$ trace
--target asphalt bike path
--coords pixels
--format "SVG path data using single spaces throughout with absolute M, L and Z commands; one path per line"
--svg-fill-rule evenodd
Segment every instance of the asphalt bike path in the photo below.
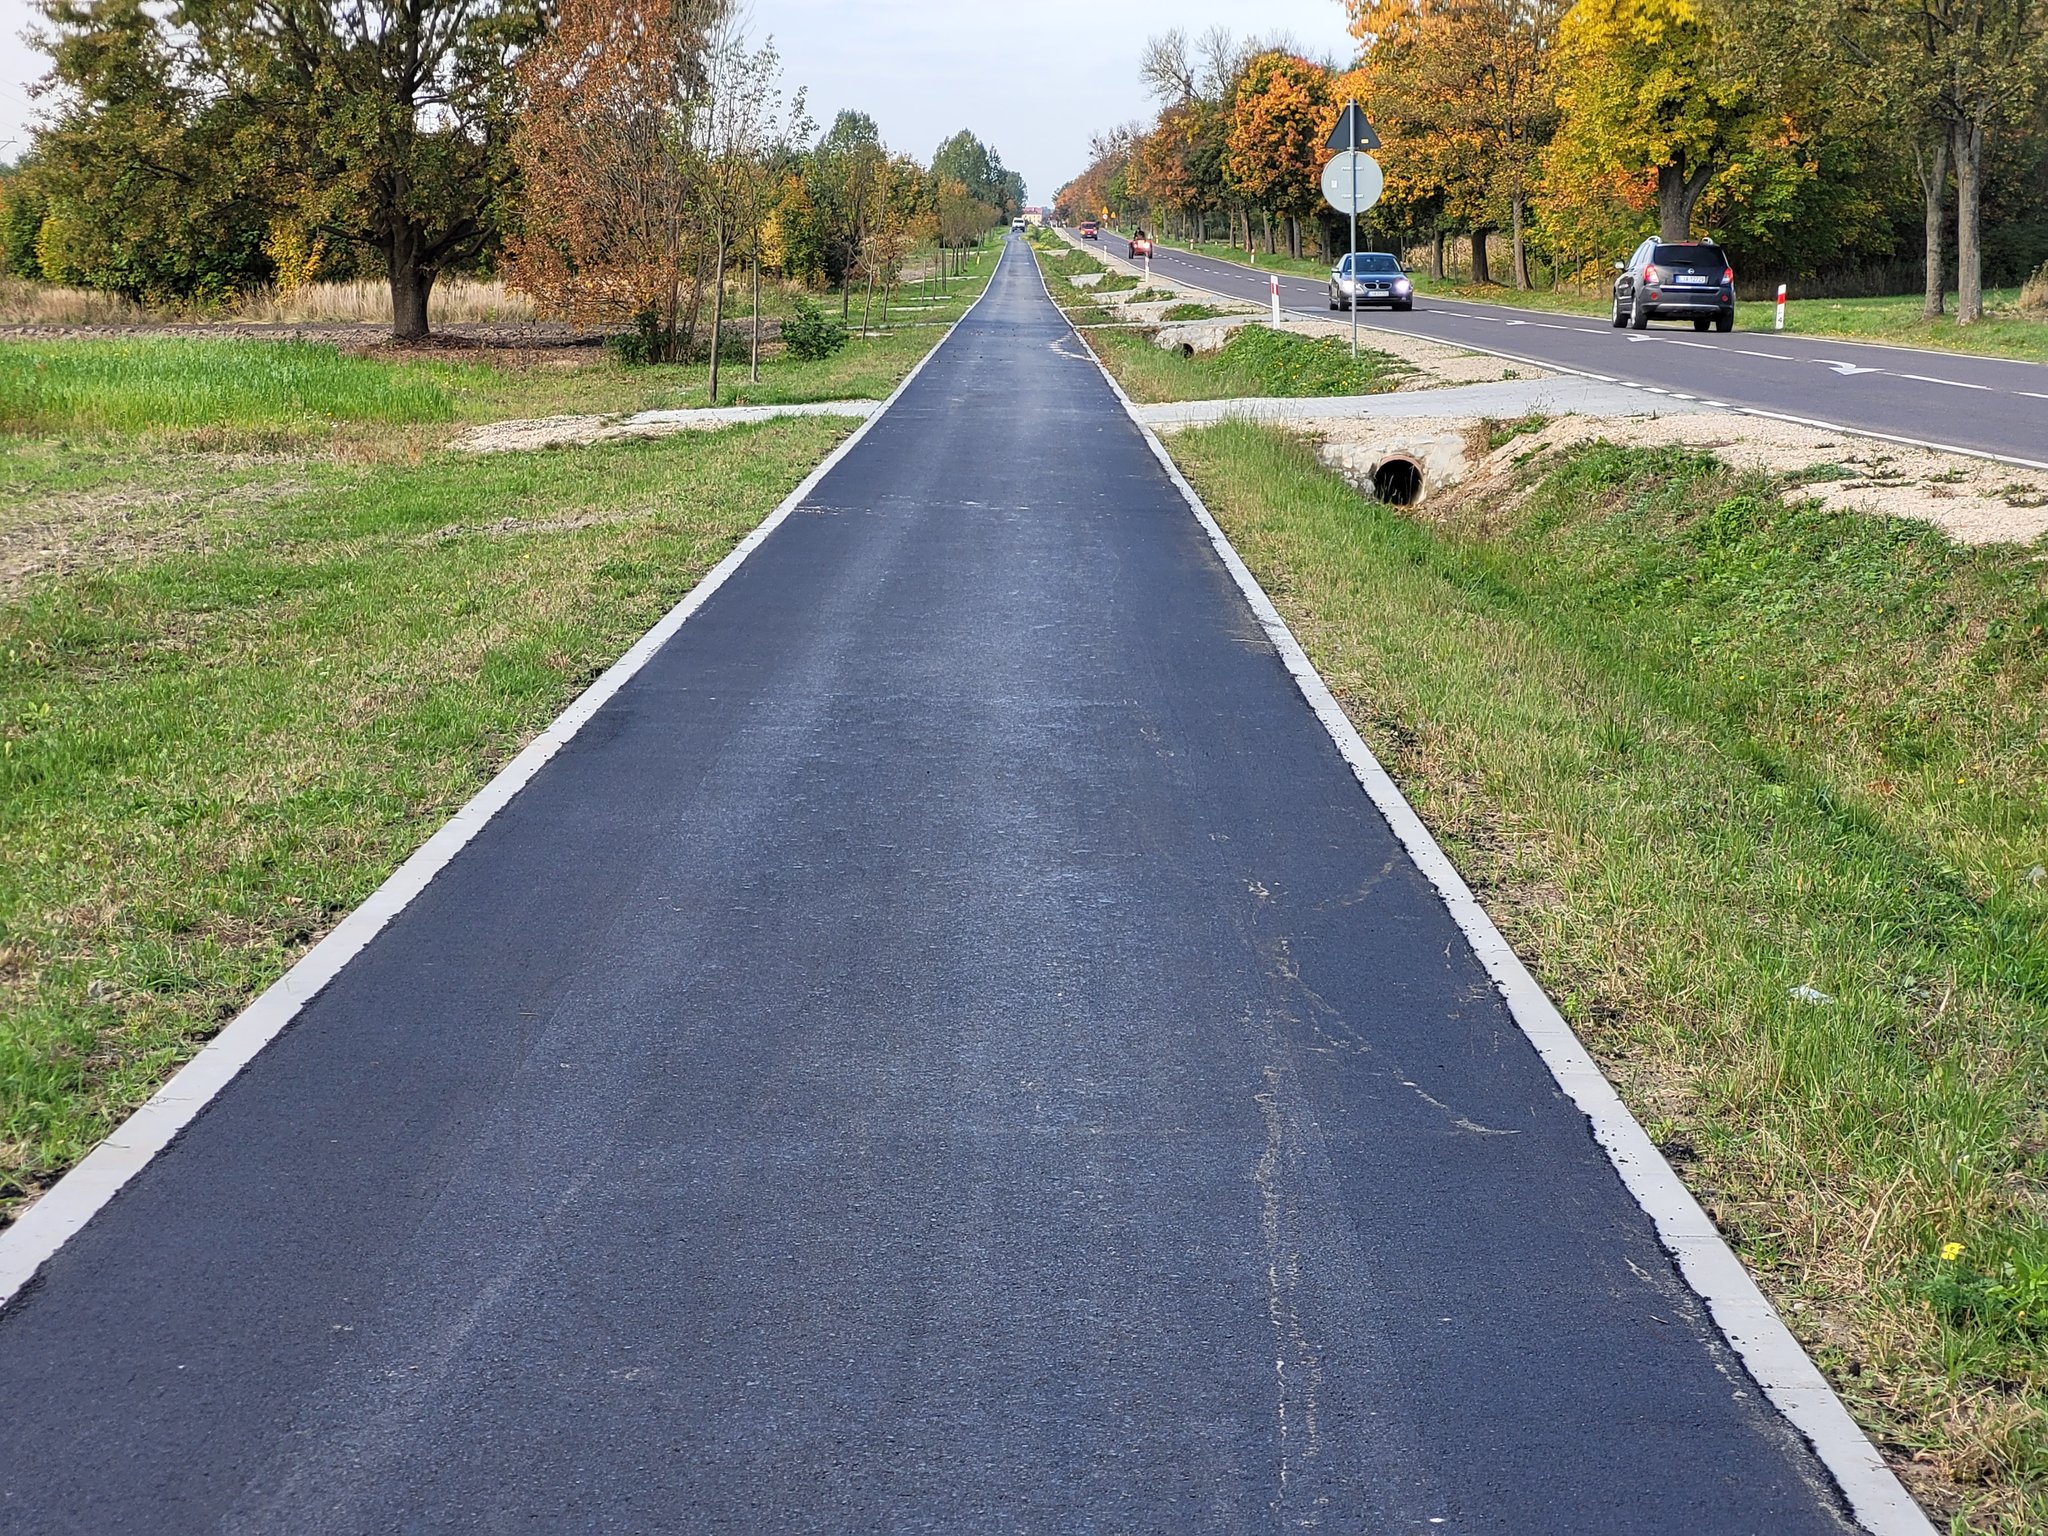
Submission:
M 600 712 L 0 1314 L 0 1528 L 9 1532 L 778 1531 L 1746 1533 L 1794 1536 L 1850 1529 L 1831 1480 L 1724 1344 L 1431 888 L 1365 795 L 1167 475 L 1013 242 L 986 298 L 867 435 Z
M 1608 319 L 1418 295 L 1410 312 L 1367 307 L 1359 311 L 1362 332 L 1381 328 L 1512 356 L 1669 396 L 1978 453 L 2048 468 L 2048 367 L 2035 363 L 1774 332 L 1697 332 L 1689 325 L 1655 321 L 1644 331 L 1613 328 Z M 1273 273 L 1161 246 L 1152 261 L 1161 276 L 1205 287 L 1226 296 L 1268 304 Z M 1348 312 L 1329 310 L 1327 280 L 1281 274 L 1282 311 L 1309 318 L 1346 318 Z M 1128 241 L 1104 230 L 1099 243 L 1112 254 L 1128 259 Z

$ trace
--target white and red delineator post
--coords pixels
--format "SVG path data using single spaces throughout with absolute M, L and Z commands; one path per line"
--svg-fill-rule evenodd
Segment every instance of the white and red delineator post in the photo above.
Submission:
M 1777 290 L 1774 330 L 1781 331 L 1785 329 L 1787 285 L 1781 282 Z
M 1281 322 L 1280 285 L 1278 274 L 1269 277 L 1269 287 L 1271 306 L 1272 322 L 1277 327 Z

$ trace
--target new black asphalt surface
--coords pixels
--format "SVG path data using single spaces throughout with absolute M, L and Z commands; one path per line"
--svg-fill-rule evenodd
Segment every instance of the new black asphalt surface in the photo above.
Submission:
M 0 1526 L 9 1532 L 778 1531 L 1097 1532 L 1823 1533 L 1847 1529 L 1827 1479 L 1708 1325 L 1622 1186 L 1290 680 L 1182 501 L 1014 247 L 985 301 L 859 447 L 650 663 L 228 1089 L 0 1314 Z
M 1359 310 L 1362 334 L 1381 328 L 1512 355 L 1532 362 L 1639 385 L 1672 395 L 2048 465 L 2048 367 L 2034 363 L 1773 332 L 1699 333 L 1687 322 L 1653 322 L 1644 332 L 1613 328 L 1606 319 L 1420 295 L 1409 313 L 1369 307 Z M 1158 274 L 1230 296 L 1267 304 L 1272 273 L 1162 246 L 1152 261 Z M 1314 318 L 1349 319 L 1348 312 L 1329 310 L 1326 279 L 1280 275 L 1282 310 Z M 1128 257 L 1128 241 L 1105 230 L 1099 243 L 1114 255 Z

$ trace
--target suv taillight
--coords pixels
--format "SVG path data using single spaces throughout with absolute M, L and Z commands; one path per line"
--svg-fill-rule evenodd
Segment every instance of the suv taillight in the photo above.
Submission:
M 1734 278 L 1732 267 L 1725 268 L 1722 276 L 1722 280 L 1725 284 L 1732 285 Z
M 1646 284 L 1655 285 L 1660 281 L 1657 267 L 1653 264 L 1646 264 L 1643 273 L 1643 279 Z

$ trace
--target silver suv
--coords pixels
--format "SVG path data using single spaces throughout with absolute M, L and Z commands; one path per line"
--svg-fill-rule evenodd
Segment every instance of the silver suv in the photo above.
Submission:
M 1708 242 L 1669 243 L 1647 238 L 1626 261 L 1615 263 L 1612 326 L 1643 330 L 1651 319 L 1691 319 L 1696 330 L 1732 331 L 1734 322 L 1734 272 L 1722 249 Z
M 1412 284 L 1394 256 L 1385 253 L 1359 252 L 1344 255 L 1332 270 L 1328 288 L 1330 310 L 1355 308 L 1359 305 L 1385 303 L 1395 310 L 1412 311 Z

